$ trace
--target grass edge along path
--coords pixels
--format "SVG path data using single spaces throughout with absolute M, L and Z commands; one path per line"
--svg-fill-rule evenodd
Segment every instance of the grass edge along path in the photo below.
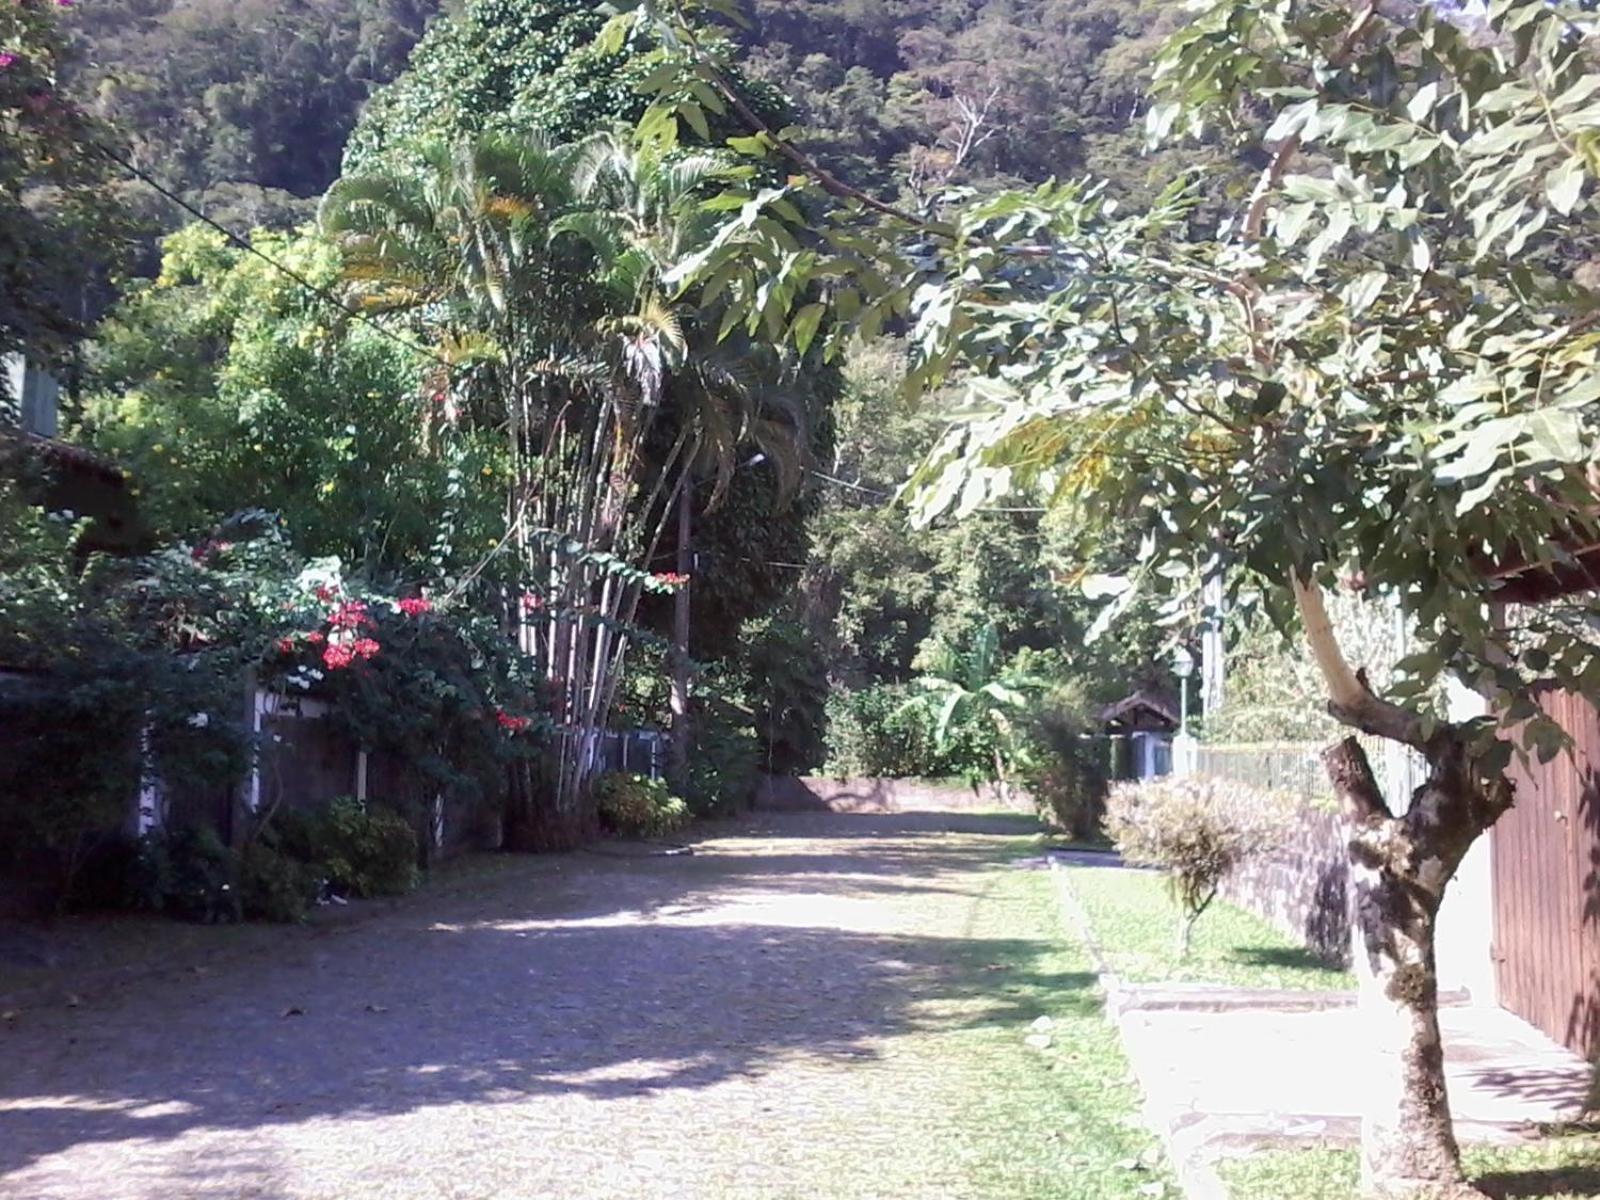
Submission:
M 1218 898 L 1195 925 L 1189 959 L 1179 963 L 1176 950 L 1177 909 L 1168 892 L 1165 880 L 1158 872 L 1126 868 L 1068 867 L 1062 873 L 1088 920 L 1110 970 L 1123 982 L 1132 984 L 1191 982 L 1265 989 L 1344 990 L 1355 988 L 1353 974 L 1330 966 L 1255 915 Z
M 967 1028 L 948 1029 L 937 1040 L 928 1066 L 963 1097 L 964 1124 L 981 1135 L 967 1147 L 969 1195 L 1046 1200 L 1133 1200 L 1179 1196 L 1156 1139 L 1138 1120 L 1140 1097 L 1114 1027 L 1106 1018 L 1089 954 L 1064 919 L 1052 870 L 1025 869 L 1009 847 L 986 875 L 967 928 L 967 969 L 988 981 L 987 989 L 1009 1018 L 1002 1024 L 974 1020 Z
M 1590 1200 L 1600 1193 L 1600 1127 L 1554 1132 L 1543 1139 L 1518 1146 L 1468 1146 L 1463 1148 L 1463 1161 L 1474 1184 L 1494 1200 Z M 1359 1167 L 1356 1150 L 1321 1146 L 1257 1152 L 1248 1157 L 1219 1162 L 1217 1172 L 1228 1186 L 1230 1200 L 1358 1200 Z

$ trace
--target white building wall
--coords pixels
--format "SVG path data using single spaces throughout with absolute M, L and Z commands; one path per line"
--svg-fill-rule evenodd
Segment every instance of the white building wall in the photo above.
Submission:
M 1440 913 L 1436 935 L 1437 958 L 1441 990 L 1466 990 L 1474 1003 L 1492 1005 L 1498 1003 L 1492 954 L 1493 934 L 1493 897 L 1491 837 L 1486 834 L 1475 842 L 1447 890 Z M 1487 714 L 1487 704 L 1484 697 L 1452 679 L 1447 688 L 1448 718 L 1459 721 Z

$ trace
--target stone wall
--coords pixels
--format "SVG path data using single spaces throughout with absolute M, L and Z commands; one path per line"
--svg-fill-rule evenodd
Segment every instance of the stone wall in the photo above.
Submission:
M 1333 964 L 1349 965 L 1352 921 L 1345 824 L 1339 813 L 1310 804 L 1295 814 L 1287 841 L 1275 851 L 1246 862 L 1227 879 L 1221 891 L 1222 898 L 1259 915 Z
M 1025 794 L 1013 794 L 1009 801 L 1001 799 L 998 788 L 991 784 L 971 787 L 958 784 L 911 779 L 834 779 L 826 777 L 765 777 L 758 787 L 753 806 L 759 810 L 778 811 L 887 812 L 934 811 L 985 811 L 1006 810 L 1033 814 L 1033 801 Z

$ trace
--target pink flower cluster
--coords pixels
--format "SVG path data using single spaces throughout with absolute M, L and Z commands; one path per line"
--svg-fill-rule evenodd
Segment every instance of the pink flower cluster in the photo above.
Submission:
M 346 668 L 356 661 L 369 659 L 378 654 L 381 648 L 376 640 L 369 638 L 361 638 L 348 642 L 331 643 L 325 647 L 322 657 L 323 664 L 331 671 Z
M 533 721 L 530 717 L 509 714 L 502 709 L 496 709 L 496 718 L 498 726 L 512 735 L 526 731 Z
M 369 627 L 375 624 L 364 601 L 351 600 L 340 603 L 333 611 L 328 618 L 330 626 L 335 630 L 352 631 L 362 627 Z
M 690 582 L 690 575 L 684 573 L 669 572 L 656 574 L 651 577 L 659 584 L 671 587 L 680 587 Z
M 525 612 L 537 611 L 544 607 L 544 601 L 542 597 L 531 591 L 523 592 L 521 599 L 522 607 Z
M 432 611 L 432 603 L 424 597 L 409 597 L 399 600 L 398 605 L 401 612 L 410 617 L 418 617 Z

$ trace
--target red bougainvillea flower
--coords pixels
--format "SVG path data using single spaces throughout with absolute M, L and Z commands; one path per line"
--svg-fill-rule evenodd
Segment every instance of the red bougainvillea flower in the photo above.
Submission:
M 398 607 L 403 613 L 411 617 L 417 617 L 429 612 L 432 608 L 431 602 L 427 599 L 422 597 L 410 597 L 399 600 Z
M 354 654 L 351 646 L 339 644 L 328 644 L 323 652 L 322 661 L 329 670 L 336 670 L 348 667 L 354 659 Z
M 355 656 L 364 659 L 370 659 L 380 652 L 381 646 L 377 641 L 371 638 L 359 638 L 352 644 L 351 649 Z
M 337 588 L 330 585 L 324 584 L 317 587 L 315 591 L 316 598 L 323 603 L 328 603 L 335 599 L 338 594 Z
M 329 623 L 334 629 L 347 630 L 354 630 L 360 627 L 374 625 L 373 619 L 368 615 L 366 602 L 356 600 L 342 602 L 329 617 Z
M 296 645 L 292 637 L 280 637 L 276 643 L 276 648 L 280 654 L 291 654 L 295 652 Z
M 521 600 L 524 611 L 536 611 L 540 609 L 544 606 L 544 601 L 542 597 L 530 591 L 523 593 Z
M 683 586 L 689 582 L 690 578 L 689 574 L 670 572 L 654 574 L 653 578 L 657 583 L 668 586 L 675 587 Z
M 313 645 L 320 645 L 325 642 L 326 636 L 320 631 L 314 631 L 306 634 L 306 640 Z
M 523 716 L 517 716 L 507 713 L 501 709 L 496 710 L 496 721 L 501 728 L 512 734 L 523 732 L 531 725 L 531 718 Z

